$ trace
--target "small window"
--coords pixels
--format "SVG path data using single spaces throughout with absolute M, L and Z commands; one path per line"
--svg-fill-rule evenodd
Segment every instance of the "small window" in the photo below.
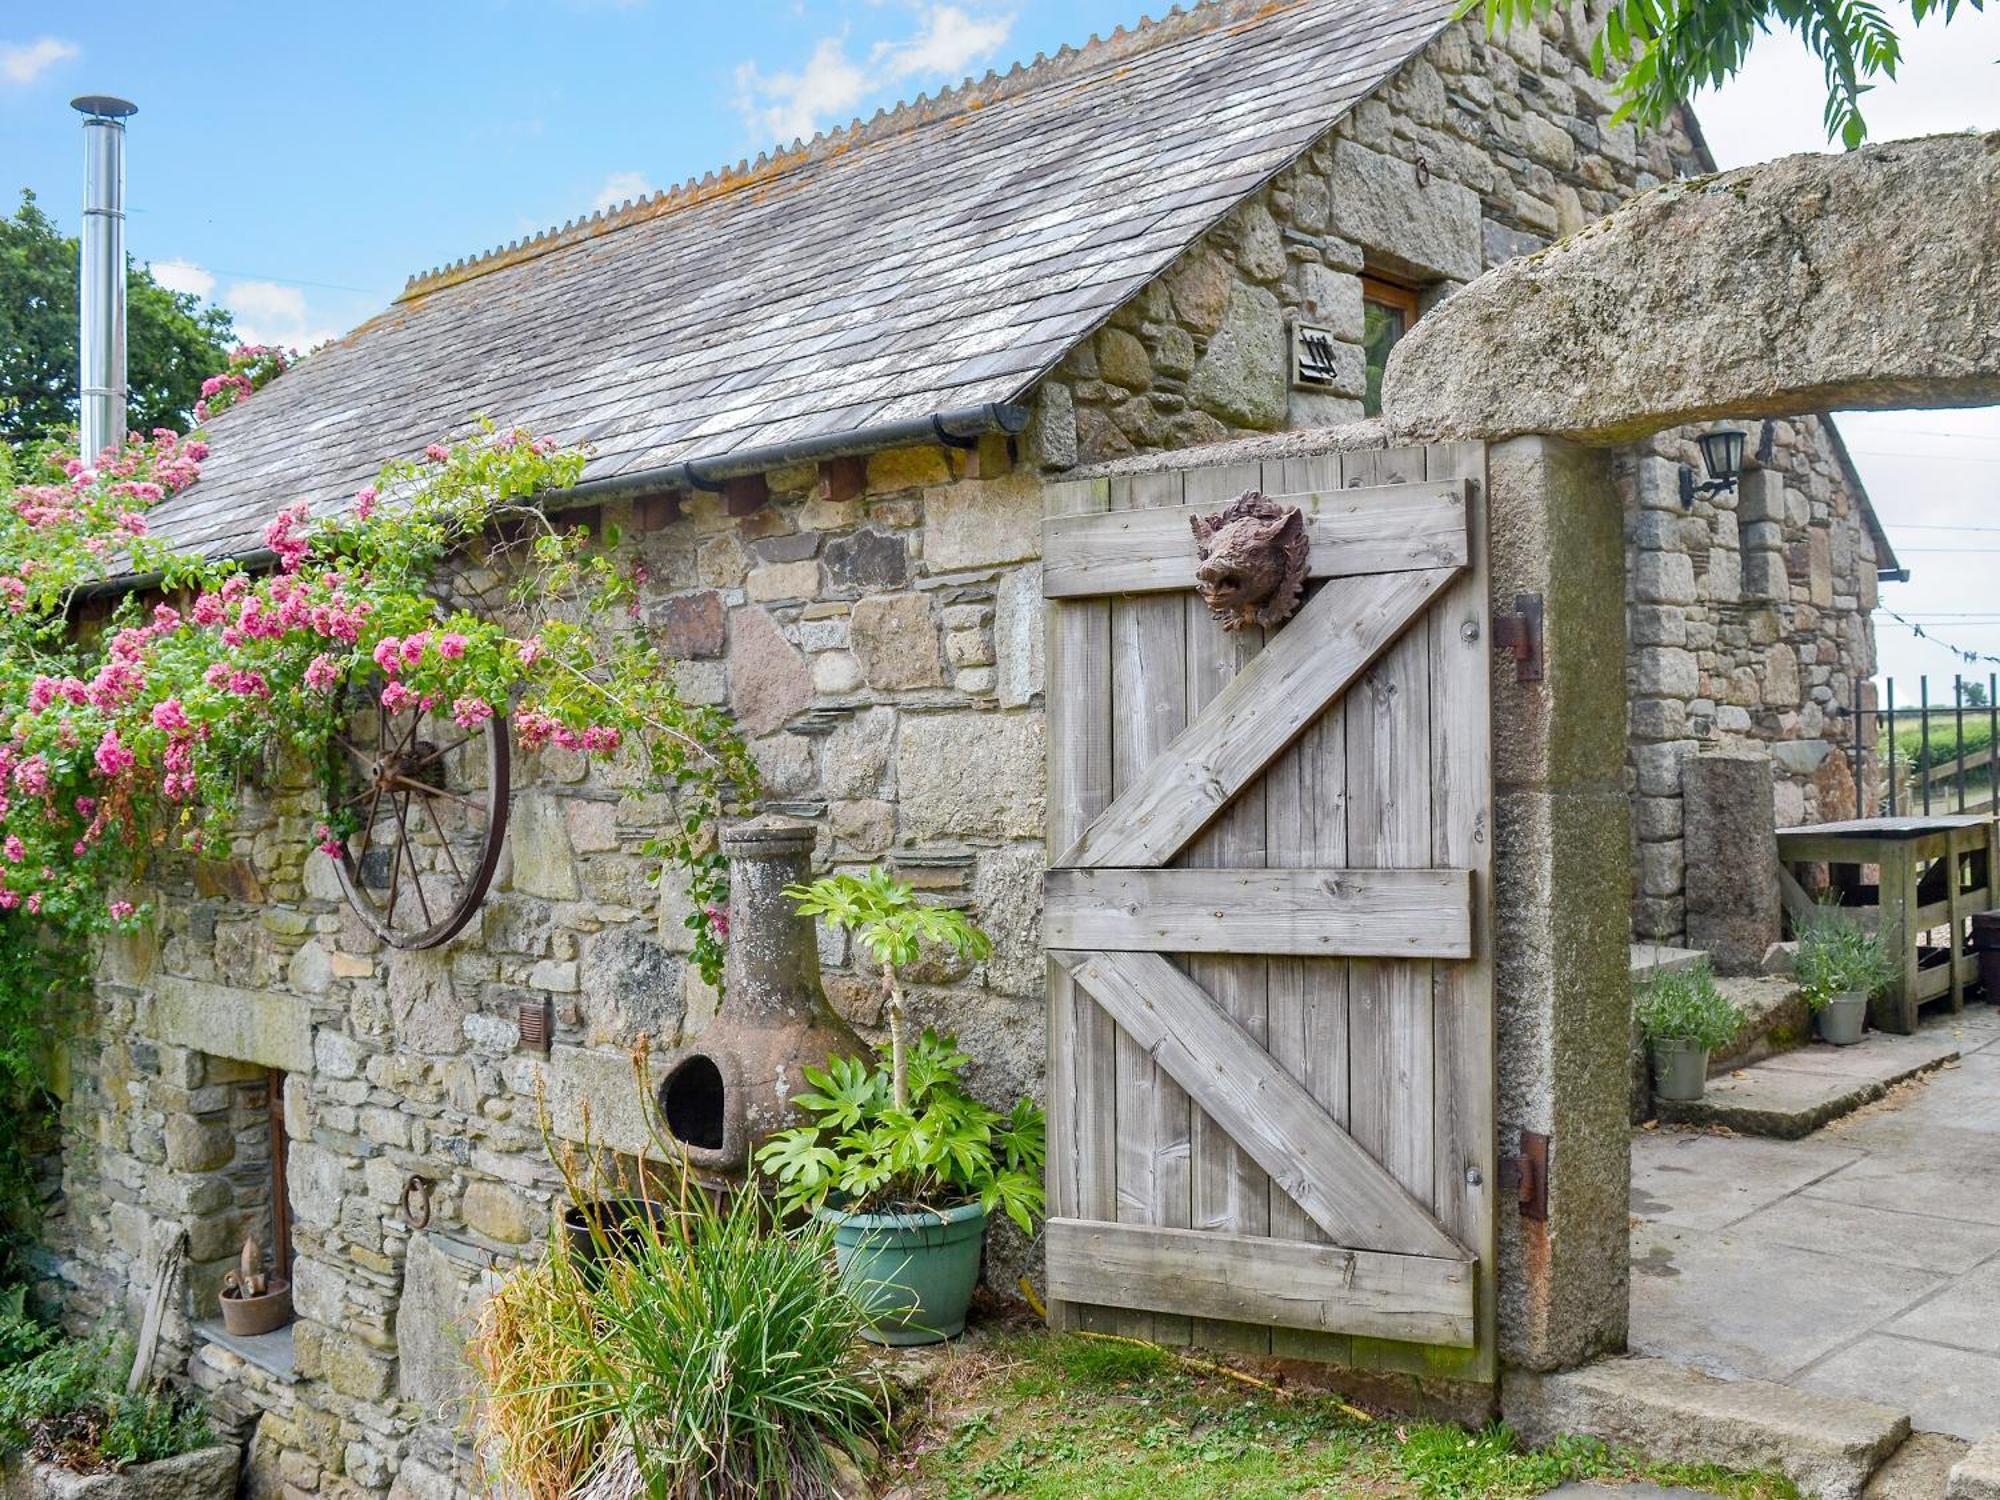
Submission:
M 1364 275 L 1361 279 L 1364 311 L 1364 348 L 1366 364 L 1364 411 L 1369 416 L 1380 415 L 1383 374 L 1390 351 L 1419 317 L 1419 294 L 1412 288 Z

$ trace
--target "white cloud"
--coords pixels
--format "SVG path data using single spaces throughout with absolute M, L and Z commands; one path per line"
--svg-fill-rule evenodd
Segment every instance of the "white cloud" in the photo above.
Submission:
M 45 36 L 28 43 L 0 43 L 0 76 L 11 83 L 24 85 L 34 82 L 40 75 L 59 62 L 79 56 L 79 49 L 75 44 Z
M 969 66 L 987 57 L 1005 43 L 1013 31 L 1013 15 L 975 16 L 954 5 L 939 5 L 926 8 L 922 29 L 911 41 L 886 48 L 888 77 L 897 81 L 922 77 L 942 77 L 955 81 L 964 76 Z
M 326 326 L 313 316 L 303 290 L 271 281 L 248 280 L 230 284 L 219 300 L 233 315 L 237 336 L 246 344 L 276 345 L 305 352 L 338 336 L 338 330 Z
M 738 109 L 759 140 L 804 138 L 853 116 L 863 102 L 896 85 L 937 80 L 954 83 L 977 63 L 989 57 L 1011 37 L 1015 17 L 1009 14 L 976 14 L 955 4 L 921 4 L 916 32 L 903 40 L 878 42 L 861 61 L 849 57 L 845 35 L 822 37 L 802 70 L 766 74 L 751 61 L 739 65 L 736 75 Z
M 593 201 L 593 208 L 601 210 L 613 208 L 628 200 L 646 196 L 654 190 L 645 174 L 637 171 L 626 171 L 609 174 Z
M 190 294 L 205 299 L 211 294 L 216 284 L 216 277 L 201 266 L 182 259 L 170 259 L 151 263 L 150 268 L 155 281 L 171 291 Z

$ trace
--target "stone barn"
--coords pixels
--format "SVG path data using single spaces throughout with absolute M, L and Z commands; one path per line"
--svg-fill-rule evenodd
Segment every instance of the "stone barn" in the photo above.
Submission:
M 912 1001 L 923 1019 L 956 1029 L 993 1096 L 1044 1089 L 1052 985 L 1042 926 L 1053 774 L 1075 731 L 1052 721 L 1044 515 L 1150 507 L 1262 488 L 1337 510 L 1347 488 L 1395 504 L 1452 494 L 1476 645 L 1491 581 L 1496 674 L 1528 681 L 1565 631 L 1572 651 L 1625 652 L 1629 709 L 1609 698 L 1592 732 L 1626 737 L 1634 934 L 1671 942 L 1685 935 L 1682 765 L 1709 749 L 1766 756 L 1780 822 L 1842 815 L 1857 801 L 1847 713 L 1871 676 L 1874 582 L 1896 563 L 1829 422 L 1749 423 L 1747 471 L 1735 491 L 1682 498 L 1681 468 L 1705 479 L 1690 431 L 1628 449 L 1576 504 L 1593 522 L 1545 544 L 1549 622 L 1481 559 L 1482 454 L 1387 448 L 1375 416 L 1386 355 L 1403 332 L 1482 271 L 1564 236 L 1659 183 L 1713 169 L 1692 118 L 1637 133 L 1585 61 L 1592 18 L 1580 7 L 1498 38 L 1424 0 L 1217 0 L 415 278 L 392 308 L 215 421 L 205 477 L 156 516 L 173 542 L 255 558 L 266 522 L 297 497 L 334 512 L 390 457 L 467 428 L 477 412 L 592 449 L 574 513 L 619 525 L 645 581 L 638 621 L 675 658 L 688 693 L 734 711 L 767 779 L 766 809 L 814 826 L 822 865 L 883 861 L 935 899 L 972 905 L 998 945 L 987 962 L 926 971 Z M 389 949 L 353 914 L 306 834 L 319 812 L 309 787 L 274 784 L 249 801 L 232 859 L 161 886 L 157 930 L 105 953 L 94 1022 L 66 1073 L 64 1197 L 52 1229 L 53 1264 L 79 1320 L 122 1307 L 156 1224 L 189 1231 L 192 1299 L 167 1320 L 167 1345 L 253 1438 L 256 1493 L 443 1498 L 470 1490 L 459 1344 L 492 1267 L 533 1252 L 562 1197 L 535 1120 L 539 1093 L 562 1122 L 592 1099 L 615 1135 L 634 1042 L 696 1036 L 716 1007 L 686 955 L 682 903 L 639 851 L 664 807 L 624 796 L 614 774 L 549 749 L 519 767 L 507 856 L 474 925 L 436 951 Z M 1495 1307 L 1491 1215 L 1482 1207 L 1481 1293 L 1449 1357 L 1379 1330 L 1306 1351 L 1365 1370 L 1413 1376 L 1461 1408 L 1489 1406 L 1499 1357 L 1555 1363 L 1617 1340 L 1623 1307 L 1569 1323 L 1580 1348 L 1550 1342 L 1563 1309 Z M 291 1255 L 298 1319 L 286 1332 L 244 1342 L 209 1323 L 215 1287 L 249 1226 Z M 868 1032 L 880 997 L 831 937 L 819 955 L 834 1005 Z M 1473 1200 L 1496 1175 L 1493 1118 L 1456 1121 Z M 1172 613 L 1187 649 L 1181 721 L 1221 684 Z M 1443 863 L 1484 869 L 1489 810 L 1471 790 L 1471 852 Z M 1164 1225 L 1227 1222 L 1193 1187 Z M 545 1001 L 553 1035 L 537 1048 L 519 1018 Z M 1394 1066 L 1428 1075 L 1443 1029 Z M 1492 1069 L 1488 1036 L 1456 1064 Z M 1627 838 L 1618 788 L 1605 838 Z M 1475 920 L 1455 953 L 1492 940 Z

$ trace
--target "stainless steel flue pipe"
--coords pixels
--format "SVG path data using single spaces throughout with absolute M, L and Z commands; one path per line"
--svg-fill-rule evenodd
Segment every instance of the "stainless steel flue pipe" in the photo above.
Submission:
M 73 99 L 72 106 L 85 116 L 85 192 L 81 233 L 80 278 L 80 394 L 81 456 L 87 464 L 113 444 L 122 445 L 127 429 L 127 381 L 124 122 L 137 108 L 121 98 L 92 95 Z

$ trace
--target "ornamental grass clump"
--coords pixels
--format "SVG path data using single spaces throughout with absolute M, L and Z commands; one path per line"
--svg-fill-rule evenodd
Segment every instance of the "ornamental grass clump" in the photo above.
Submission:
M 787 1230 L 771 1226 L 755 1193 L 740 1193 L 723 1209 L 695 1191 L 685 1212 L 663 1225 L 646 1223 L 629 1253 L 603 1263 L 601 1287 L 591 1299 L 595 1336 L 581 1383 L 583 1419 L 604 1421 L 629 1437 L 639 1473 L 655 1496 L 790 1497 L 811 1500 L 835 1494 L 832 1447 L 858 1459 L 885 1427 L 887 1404 L 882 1386 L 862 1368 L 856 1350 L 867 1315 L 835 1273 L 830 1229 L 814 1223 Z
M 1636 1005 L 1643 1036 L 1654 1047 L 1677 1044 L 1712 1052 L 1732 1042 L 1745 1021 L 1741 1010 L 1720 992 L 1710 966 L 1705 961 L 1684 970 L 1656 972 L 1643 986 Z
M 589 1147 L 553 1152 L 589 1233 L 555 1235 L 541 1259 L 510 1274 L 486 1306 L 470 1352 L 485 1386 L 476 1421 L 503 1476 L 537 1500 L 681 1500 L 831 1500 L 838 1455 L 860 1464 L 888 1428 L 887 1389 L 859 1357 L 865 1309 L 835 1271 L 831 1232 L 824 1225 L 777 1225 L 755 1191 L 728 1192 L 655 1167 L 640 1171 Z M 645 1088 L 646 1051 L 634 1057 L 643 1108 L 660 1159 L 674 1157 Z

